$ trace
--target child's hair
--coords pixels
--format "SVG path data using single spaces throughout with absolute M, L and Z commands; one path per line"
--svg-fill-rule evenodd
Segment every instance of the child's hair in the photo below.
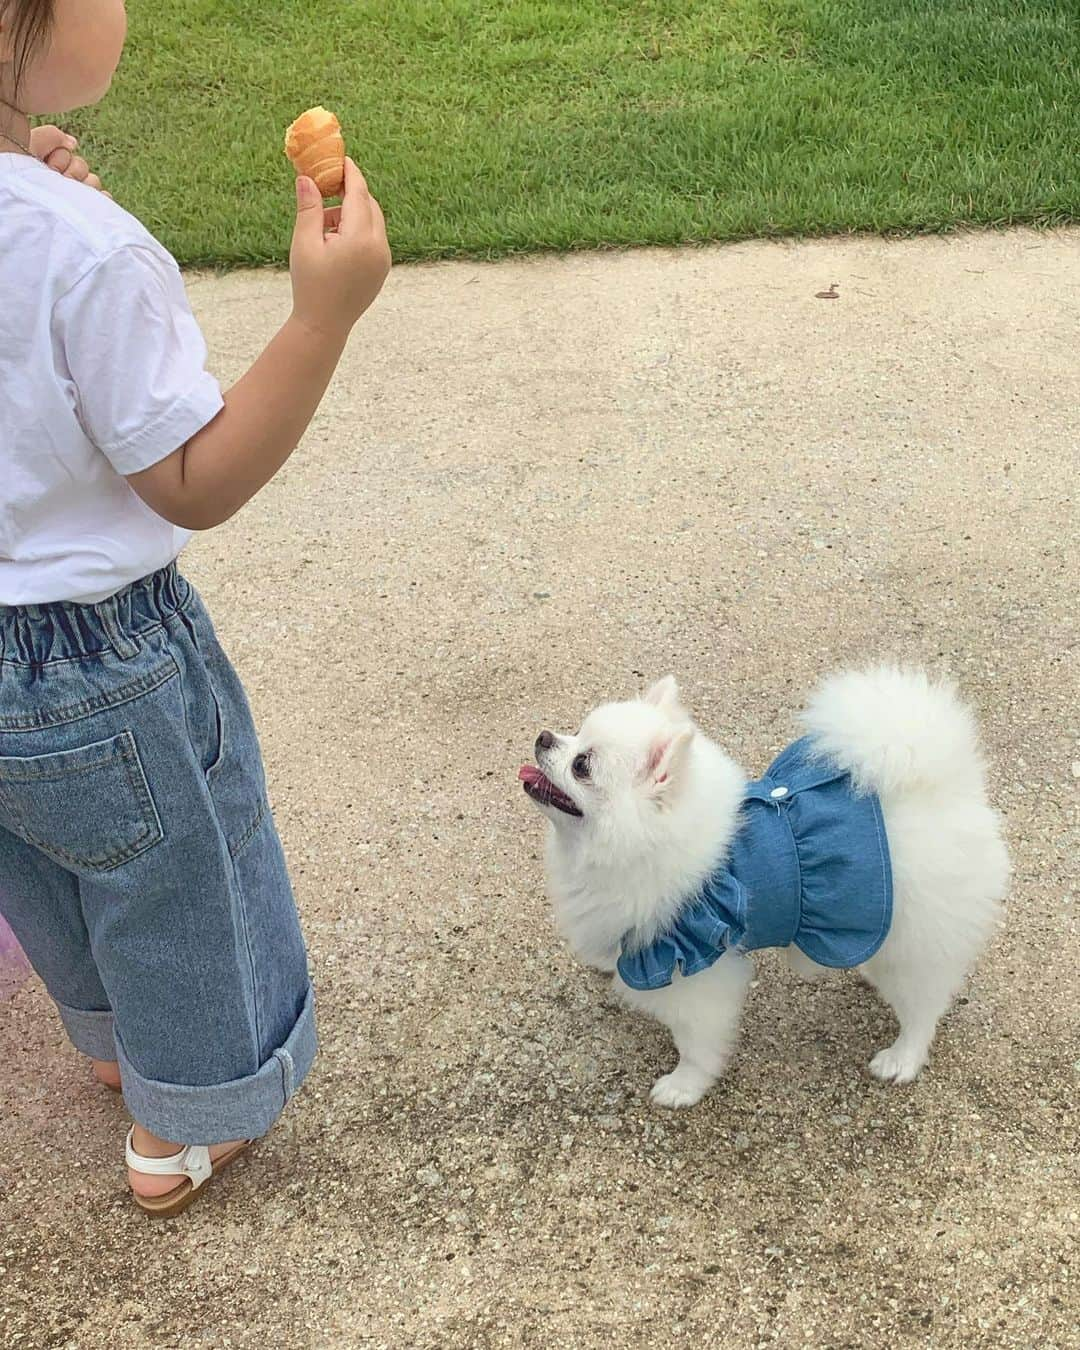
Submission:
M 28 63 L 36 51 L 48 37 L 54 17 L 54 0 L 0 0 L 0 17 L 10 24 L 10 38 L 13 52 L 14 68 L 14 84 L 17 91 Z

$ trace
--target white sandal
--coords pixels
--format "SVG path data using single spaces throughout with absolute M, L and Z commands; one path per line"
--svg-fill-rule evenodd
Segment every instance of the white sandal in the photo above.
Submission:
M 161 1158 L 146 1157 L 137 1153 L 133 1147 L 134 1125 L 128 1134 L 126 1144 L 126 1159 L 128 1167 L 137 1174 L 151 1176 L 182 1176 L 184 1180 L 161 1196 L 145 1196 L 135 1193 L 134 1198 L 138 1206 L 151 1216 L 163 1218 L 173 1217 L 184 1211 L 197 1197 L 202 1187 L 222 1171 L 248 1148 L 250 1140 L 241 1141 L 229 1151 L 212 1160 L 208 1146 L 187 1146 L 172 1156 Z

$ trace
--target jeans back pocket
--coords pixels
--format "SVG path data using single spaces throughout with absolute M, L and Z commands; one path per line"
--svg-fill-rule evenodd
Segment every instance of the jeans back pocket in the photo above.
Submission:
M 84 747 L 26 758 L 0 758 L 0 824 L 70 870 L 100 873 L 117 868 L 158 843 L 163 837 L 161 822 L 151 795 L 133 735 L 127 730 L 114 737 Z

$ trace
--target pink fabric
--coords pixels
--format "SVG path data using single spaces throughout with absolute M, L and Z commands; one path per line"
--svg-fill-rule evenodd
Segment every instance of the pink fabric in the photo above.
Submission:
M 12 932 L 0 916 L 0 1002 L 10 997 L 21 985 L 30 973 L 30 967 Z

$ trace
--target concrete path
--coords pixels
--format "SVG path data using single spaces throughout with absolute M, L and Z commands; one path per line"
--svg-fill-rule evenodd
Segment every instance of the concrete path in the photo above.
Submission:
M 312 951 L 325 1047 L 316 1073 L 274 1133 L 183 1221 L 154 1227 L 135 1214 L 122 1187 L 123 1110 L 91 1084 L 34 984 L 0 1011 L 0 1343 L 7 1347 L 667 1347 L 1058 1347 L 1076 1343 L 1077 804 L 1080 788 L 1077 628 L 1080 234 L 1018 234 L 888 243 L 861 240 L 402 269 L 363 328 L 301 453 L 239 520 L 200 541 L 187 557 L 251 692 Z M 694 1112 L 668 1115 L 647 1106 L 647 1086 L 672 1059 L 664 1033 L 621 1012 L 554 938 L 541 889 L 541 828 L 514 779 L 540 725 L 572 726 L 590 704 L 674 669 L 702 723 L 755 769 L 792 733 L 792 711 L 821 669 L 871 656 L 906 657 L 954 672 L 977 705 L 1016 863 L 1009 922 L 942 1031 L 925 1078 L 906 1091 L 876 1085 L 864 1065 L 893 1034 L 891 1018 L 853 975 L 803 987 L 766 955 L 730 1077 Z M 222 378 L 238 375 L 288 308 L 286 277 L 193 278 L 191 288 Z

